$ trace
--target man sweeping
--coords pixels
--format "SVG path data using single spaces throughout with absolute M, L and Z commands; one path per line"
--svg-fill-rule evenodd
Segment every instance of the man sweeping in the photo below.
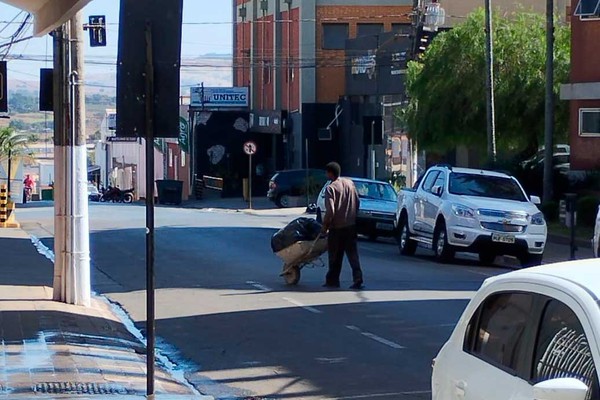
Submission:
M 327 178 L 331 181 L 325 192 L 325 215 L 323 219 L 323 232 L 328 234 L 328 245 L 329 269 L 324 287 L 331 288 L 340 288 L 340 277 L 344 254 L 346 255 L 352 269 L 353 284 L 350 288 L 356 290 L 363 289 L 363 279 L 357 247 L 357 241 L 356 218 L 360 203 L 359 197 L 353 182 L 349 179 L 341 178 L 341 168 L 338 163 L 332 162 L 326 165 Z

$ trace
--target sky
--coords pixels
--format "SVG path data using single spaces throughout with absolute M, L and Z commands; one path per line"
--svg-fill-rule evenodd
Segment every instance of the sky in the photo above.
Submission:
M 182 47 L 182 58 L 186 59 L 198 57 L 207 53 L 232 54 L 232 20 L 231 0 L 184 0 Z M 9 54 L 18 55 L 38 56 L 39 61 L 9 61 L 9 79 L 37 80 L 40 68 L 51 67 L 52 49 L 52 42 L 50 36 L 46 35 L 44 37 L 36 38 L 14 45 Z M 89 40 L 85 50 L 86 59 L 116 60 L 118 36 L 119 0 L 94 0 L 84 8 L 84 18 L 87 22 L 88 15 L 106 15 L 108 45 L 104 48 L 89 48 Z M 19 25 L 13 24 L 7 26 L 6 22 L 11 20 L 21 11 L 0 1 L 0 44 L 6 43 L 7 39 Z M 86 74 L 90 75 L 114 72 L 116 68 L 109 66 L 87 65 Z M 31 25 L 24 36 L 30 36 L 32 29 Z M 42 60 L 48 58 L 48 63 Z

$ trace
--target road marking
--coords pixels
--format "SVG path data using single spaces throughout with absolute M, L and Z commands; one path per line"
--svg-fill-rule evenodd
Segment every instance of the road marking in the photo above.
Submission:
M 273 291 L 272 289 L 268 287 L 257 282 L 251 281 L 247 281 L 246 284 L 248 284 L 252 286 L 256 289 L 262 291 L 269 292 Z
M 304 304 L 298 301 L 291 298 L 283 297 L 283 300 L 302 308 L 312 313 L 317 314 L 322 314 L 322 311 L 313 307 L 304 305 Z
M 413 391 L 403 392 L 385 393 L 375 394 L 361 395 L 349 396 L 339 397 L 335 400 L 341 400 L 362 399 L 366 399 L 382 397 L 393 397 L 410 395 L 429 394 L 432 392 L 429 390 L 427 391 Z
M 387 346 L 396 349 L 404 349 L 405 347 L 386 339 L 372 333 L 363 331 L 359 328 L 355 326 L 351 325 L 347 325 L 346 328 L 359 333 L 362 335 L 371 339 Z

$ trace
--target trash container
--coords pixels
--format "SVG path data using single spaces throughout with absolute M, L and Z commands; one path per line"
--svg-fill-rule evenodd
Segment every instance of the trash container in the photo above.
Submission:
M 52 201 L 53 199 L 53 189 L 42 189 L 41 192 L 41 199 L 45 201 Z
M 183 181 L 173 180 L 157 180 L 158 202 L 160 204 L 164 204 L 179 205 L 182 201 Z

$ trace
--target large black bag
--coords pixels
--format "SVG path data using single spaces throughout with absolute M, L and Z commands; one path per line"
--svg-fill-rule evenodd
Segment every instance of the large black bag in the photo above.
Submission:
M 272 236 L 271 245 L 273 252 L 276 253 L 290 246 L 299 241 L 308 241 L 317 239 L 321 231 L 322 225 L 313 218 L 300 217 L 291 222 Z

